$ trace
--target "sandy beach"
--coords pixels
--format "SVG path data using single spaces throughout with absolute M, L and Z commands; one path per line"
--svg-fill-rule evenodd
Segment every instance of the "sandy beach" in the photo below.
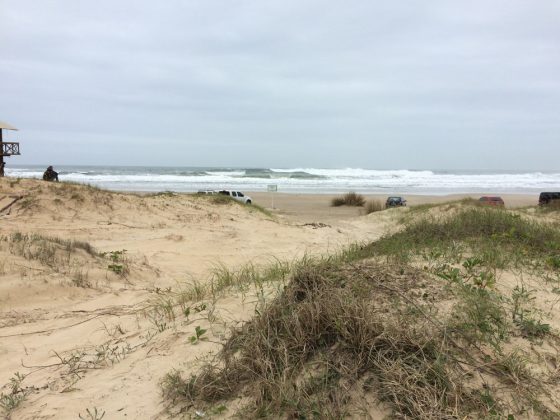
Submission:
M 330 207 L 330 195 L 275 194 L 274 210 L 268 193 L 249 193 L 264 212 L 253 206 L 214 203 L 206 197 L 170 193 L 138 195 L 115 193 L 81 185 L 3 178 L 0 182 L 1 233 L 0 252 L 0 384 L 8 384 L 21 373 L 26 390 L 25 399 L 12 413 L 13 418 L 30 419 L 44 418 L 69 419 L 96 409 L 107 413 L 106 418 L 150 418 L 173 417 L 173 411 L 161 396 L 160 382 L 165 374 L 174 369 L 189 372 L 218 351 L 230 328 L 250 319 L 260 299 L 265 299 L 270 289 L 240 286 L 234 290 L 208 290 L 204 288 L 218 273 L 243 267 L 258 267 L 280 261 L 293 261 L 308 255 L 324 255 L 336 252 L 349 244 L 371 242 L 396 229 L 402 208 L 366 215 L 357 207 Z M 409 205 L 450 201 L 464 196 L 407 196 Z M 535 205 L 536 196 L 504 196 L 508 207 Z M 195 345 L 190 341 L 196 326 L 207 330 L 206 337 Z M 384 200 L 386 196 L 372 196 L 366 198 Z
M 280 193 L 247 192 L 256 203 L 270 210 L 274 204 L 274 212 L 297 220 L 314 221 L 312 220 L 322 221 L 337 220 L 348 217 L 358 217 L 361 213 L 361 209 L 353 207 L 331 207 L 330 203 L 333 198 L 340 196 L 336 194 L 302 194 Z M 438 204 L 468 198 L 477 199 L 485 195 L 491 196 L 498 195 L 502 197 L 507 208 L 514 208 L 538 205 L 538 194 L 501 194 L 487 193 L 485 194 L 461 194 L 439 195 L 403 195 L 409 206 L 424 204 Z M 364 194 L 365 200 L 377 200 L 384 203 L 389 195 L 373 194 Z

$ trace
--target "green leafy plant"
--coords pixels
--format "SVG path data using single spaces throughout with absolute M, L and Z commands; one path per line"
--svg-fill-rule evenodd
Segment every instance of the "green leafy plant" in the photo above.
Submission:
M 434 271 L 437 276 L 451 282 L 456 286 L 455 293 L 459 299 L 455 306 L 453 326 L 457 329 L 464 331 L 471 341 L 478 342 L 487 342 L 495 347 L 499 347 L 501 341 L 508 335 L 508 331 L 505 314 L 503 309 L 501 296 L 492 290 L 495 283 L 495 275 L 484 266 L 484 259 L 473 257 L 465 260 L 462 265 L 462 269 L 445 264 L 437 267 Z
M 521 332 L 524 337 L 535 338 L 541 338 L 545 336 L 550 333 L 551 329 L 549 324 L 543 323 L 539 320 L 536 320 L 531 318 L 527 318 L 517 323 Z
M 207 330 L 200 327 L 201 326 L 196 326 L 195 331 L 195 335 L 191 336 L 189 340 L 190 340 L 191 344 L 196 344 L 200 341 L 206 339 L 204 338 L 207 338 L 202 336 L 207 332 Z
M 512 314 L 513 322 L 518 326 L 521 333 L 524 337 L 533 338 L 541 338 L 550 333 L 550 324 L 542 323 L 540 320 L 534 319 L 532 304 L 535 299 L 533 295 L 533 290 L 526 289 L 524 285 L 514 287 L 512 294 Z
M 124 270 L 124 266 L 121 264 L 110 264 L 107 266 L 108 270 L 109 270 L 115 273 L 115 274 L 122 275 Z
M 101 256 L 110 258 L 109 259 L 112 263 L 107 266 L 108 270 L 120 276 L 125 277 L 129 274 L 129 270 L 125 255 L 127 250 L 124 249 L 122 250 L 113 251 L 101 253 Z
M 205 303 L 201 303 L 201 304 L 195 306 L 193 309 L 196 313 L 199 313 L 207 309 L 207 304 Z
M 560 269 L 560 255 L 554 255 L 547 258 L 547 265 L 551 268 L 556 270 Z
M 483 259 L 477 257 L 473 257 L 465 260 L 462 265 L 464 269 L 462 270 L 456 267 L 453 267 L 448 264 L 444 264 L 435 268 L 435 274 L 444 279 L 456 283 L 460 283 L 464 285 L 470 285 L 479 289 L 492 288 L 495 284 L 495 274 L 484 266 L 485 262 Z
M 435 269 L 436 275 L 446 280 L 456 283 L 460 283 L 462 280 L 461 272 L 459 268 L 455 267 L 451 267 L 451 266 L 447 264 L 443 264 Z
M 117 262 L 121 261 L 125 254 L 127 250 L 125 249 L 118 251 L 113 251 L 109 252 L 109 257 L 113 262 Z
M 22 401 L 26 398 L 28 391 L 22 387 L 22 383 L 25 378 L 25 375 L 23 375 L 18 372 L 16 372 L 8 384 L 9 392 L 5 394 L 3 393 L 0 394 L 0 405 L 7 414 L 19 406 Z
M 513 289 L 512 294 L 512 318 L 514 322 L 522 322 L 526 315 L 531 311 L 525 307 L 536 299 L 532 294 L 533 291 L 526 289 L 524 285 L 518 286 Z

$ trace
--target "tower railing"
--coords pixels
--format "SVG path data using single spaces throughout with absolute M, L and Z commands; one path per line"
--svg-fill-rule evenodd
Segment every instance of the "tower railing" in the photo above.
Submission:
M 2 146 L 2 150 L 1 151 L 3 156 L 5 156 L 20 155 L 19 147 L 19 143 L 17 142 L 0 142 Z

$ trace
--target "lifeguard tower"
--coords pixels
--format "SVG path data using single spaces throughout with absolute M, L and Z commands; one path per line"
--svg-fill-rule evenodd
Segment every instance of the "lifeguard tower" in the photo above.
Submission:
M 19 146 L 19 142 L 3 142 L 3 130 L 11 130 L 16 131 L 18 129 L 7 123 L 0 121 L 0 177 L 4 177 L 4 164 L 5 166 L 4 157 L 16 155 L 20 155 Z

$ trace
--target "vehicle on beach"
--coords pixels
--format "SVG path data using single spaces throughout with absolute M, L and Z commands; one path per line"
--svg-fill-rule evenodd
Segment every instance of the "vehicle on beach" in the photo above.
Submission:
M 388 197 L 386 202 L 385 204 L 385 208 L 406 206 L 406 200 L 402 197 L 398 196 L 394 196 L 392 197 Z
M 238 191 L 222 190 L 218 192 L 220 193 L 218 194 L 226 195 L 238 201 L 242 202 L 246 204 L 250 204 L 253 202 L 252 201 L 251 197 L 245 195 L 241 192 Z
M 554 203 L 555 204 L 560 205 L 560 192 L 541 192 L 539 198 L 539 205 L 541 206 L 550 204 Z
M 205 195 L 213 195 L 218 194 L 218 192 L 214 190 L 200 190 L 196 193 L 198 194 Z
M 488 205 L 493 206 L 502 207 L 506 206 L 502 198 L 498 196 L 484 196 L 479 198 L 479 202 L 484 205 Z

